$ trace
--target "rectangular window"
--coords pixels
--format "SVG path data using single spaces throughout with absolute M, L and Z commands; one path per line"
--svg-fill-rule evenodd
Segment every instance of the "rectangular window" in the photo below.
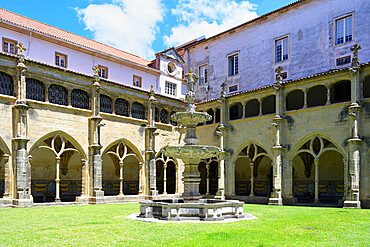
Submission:
M 12 54 L 16 54 L 16 49 L 17 41 L 7 39 L 3 38 L 3 52 L 9 53 Z
M 234 92 L 236 92 L 238 90 L 238 86 L 236 85 L 232 85 L 234 86 L 230 86 L 229 89 L 229 93 Z
M 98 65 L 99 69 L 99 76 L 102 78 L 108 78 L 108 68 L 100 65 Z
M 168 82 L 165 82 L 165 94 L 172 95 L 172 96 L 176 96 L 176 84 Z
M 337 20 L 335 21 L 336 29 L 336 45 L 352 41 L 353 37 L 352 30 L 352 15 L 345 17 Z
M 283 61 L 288 59 L 288 37 L 286 37 L 275 41 L 275 63 Z
M 238 74 L 238 55 L 233 55 L 228 57 L 228 76 L 233 76 Z
M 199 83 L 200 85 L 208 83 L 208 78 L 207 80 L 208 74 L 208 66 L 206 65 L 204 65 L 199 67 Z
M 141 87 L 142 85 L 142 78 L 138 76 L 135 76 L 134 74 L 133 79 L 133 85 L 137 87 Z
M 348 57 L 338 58 L 336 61 L 336 65 L 339 66 L 350 63 L 351 61 L 351 56 L 346 56 Z
M 63 54 L 59 53 L 56 52 L 55 55 L 55 62 L 56 66 L 58 66 L 66 68 L 67 66 L 67 56 Z

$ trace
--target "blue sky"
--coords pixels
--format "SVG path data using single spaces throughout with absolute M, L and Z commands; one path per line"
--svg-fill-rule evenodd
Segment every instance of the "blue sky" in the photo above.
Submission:
M 154 58 L 154 54 L 169 47 L 181 44 L 203 35 L 208 37 L 228 29 L 293 2 L 293 0 L 182 0 L 175 1 L 163 0 L 36 0 L 1 0 L 0 7 L 19 14 L 82 36 L 107 44 L 150 60 Z

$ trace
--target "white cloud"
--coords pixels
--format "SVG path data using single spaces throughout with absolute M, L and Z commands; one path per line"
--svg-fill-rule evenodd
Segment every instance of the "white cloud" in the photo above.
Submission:
M 152 59 L 154 55 L 152 47 L 152 43 L 155 39 L 155 35 L 158 30 L 157 23 L 163 21 L 163 9 L 160 0 L 114 0 L 109 4 L 89 4 L 85 9 L 76 8 L 77 13 L 81 21 L 86 25 L 86 29 L 92 32 L 95 40 L 142 57 L 148 59 Z
M 234 0 L 220 0 L 216 1 L 212 0 L 180 0 L 175 9 L 172 9 L 172 14 L 176 16 L 179 24 L 171 29 L 172 33 L 169 35 L 164 36 L 164 43 L 168 46 L 175 46 L 204 35 L 209 37 L 243 23 L 255 18 L 258 16 L 255 10 L 256 5 L 252 4 L 247 1 L 242 1 L 238 3 Z

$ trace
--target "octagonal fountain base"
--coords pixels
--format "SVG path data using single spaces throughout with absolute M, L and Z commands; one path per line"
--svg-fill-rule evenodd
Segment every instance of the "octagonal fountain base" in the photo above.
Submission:
M 182 199 L 167 199 L 163 200 L 149 200 L 140 202 L 140 213 L 138 217 L 143 218 L 153 218 L 161 220 L 174 221 L 192 220 L 201 221 L 221 221 L 232 218 L 237 219 L 244 218 L 246 214 L 243 214 L 243 204 L 245 203 L 235 200 L 227 200 L 205 199 L 201 199 L 197 202 L 186 202 Z

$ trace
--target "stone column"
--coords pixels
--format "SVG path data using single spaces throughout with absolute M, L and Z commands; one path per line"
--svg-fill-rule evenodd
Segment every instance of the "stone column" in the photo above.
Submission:
M 319 159 L 317 158 L 314 159 L 315 171 L 315 197 L 314 204 L 317 205 L 319 204 Z
M 11 162 L 9 162 L 9 157 L 11 157 L 7 154 L 3 154 L 4 165 L 5 169 L 4 174 L 4 190 L 3 199 L 8 199 L 12 198 L 12 185 L 13 181 L 12 170 Z
M 87 161 L 85 159 L 81 159 L 81 164 L 82 170 L 81 168 L 82 178 L 82 187 L 81 196 L 77 198 L 77 201 L 81 201 L 83 197 L 85 199 L 89 194 L 89 189 L 88 180 L 89 182 L 88 175 L 89 175 Z
M 164 183 L 164 188 L 163 195 L 166 195 L 167 193 L 167 182 L 166 184 L 167 180 L 167 171 L 166 173 L 167 168 L 167 164 L 166 163 L 163 165 L 164 173 L 164 179 L 163 177 Z
M 153 86 L 151 86 L 150 95 L 148 101 L 149 101 L 148 114 L 148 121 L 149 125 L 145 129 L 145 146 L 146 150 L 145 153 L 145 157 L 146 167 L 148 168 L 146 173 L 147 177 L 147 184 L 149 184 L 148 199 L 155 199 L 158 195 L 158 191 L 156 187 L 156 171 L 155 148 L 155 137 L 158 133 L 155 132 L 157 128 L 156 128 L 154 124 L 155 116 L 154 117 L 155 111 L 155 106 L 154 104 L 156 101 L 154 94 Z
M 283 162 L 284 148 L 281 144 L 281 136 L 282 126 L 285 120 L 282 118 L 283 110 L 283 93 L 281 71 L 284 69 L 280 66 L 275 70 L 277 74 L 277 79 L 274 87 L 277 92 L 276 101 L 276 114 L 273 120 L 272 126 L 274 127 L 275 131 L 275 144 L 273 147 L 274 152 L 273 177 L 273 187 L 272 192 L 269 199 L 269 205 L 282 205 L 282 174 Z
M 209 184 L 210 186 L 209 182 L 210 178 L 209 180 L 209 171 L 210 165 L 208 164 L 206 164 L 206 195 L 207 195 L 211 194 L 209 192 Z
M 139 172 L 139 183 L 138 194 L 141 195 L 143 194 L 143 174 L 142 176 L 143 172 L 143 163 L 141 162 L 139 162 L 139 168 L 138 166 Z
M 254 196 L 254 162 L 250 162 L 251 174 L 250 183 L 251 181 L 251 189 L 250 196 Z
M 90 141 L 89 150 L 89 172 L 91 180 L 90 185 L 92 188 L 89 195 L 89 202 L 94 204 L 99 203 L 104 203 L 104 192 L 102 189 L 102 161 L 101 152 L 102 146 L 100 143 L 100 128 L 106 125 L 102 121 L 100 114 L 100 93 L 101 87 L 100 83 L 99 70 L 98 66 L 93 67 L 94 75 L 94 81 L 92 87 L 92 115 L 89 119 L 89 143 Z
M 350 122 L 349 128 L 351 137 L 348 141 L 349 147 L 348 164 L 348 168 L 344 171 L 347 182 L 347 186 L 345 193 L 344 208 L 361 208 L 360 195 L 360 180 L 361 148 L 363 141 L 360 137 L 361 136 L 359 123 L 360 123 L 361 114 L 363 107 L 359 105 L 360 97 L 360 65 L 358 57 L 358 52 L 362 47 L 356 44 L 350 49 L 353 51 L 353 55 L 352 64 L 350 69 L 351 79 L 351 104 L 348 109 L 349 110 Z
M 284 173 L 283 175 L 284 179 L 283 182 L 284 180 L 285 191 L 284 189 L 285 198 L 288 202 L 289 204 L 293 204 L 295 203 L 293 191 L 293 175 L 294 177 L 293 170 L 293 160 L 289 160 L 288 165 L 287 163 L 285 168 L 284 166 Z
M 56 191 L 55 202 L 59 202 L 61 201 L 60 198 L 60 157 L 56 157 L 56 176 L 55 180 L 56 184 L 55 187 L 56 185 Z
M 26 50 L 20 42 L 17 46 L 18 52 L 17 77 L 17 87 L 16 95 L 17 99 L 15 104 L 13 107 L 13 127 L 13 145 L 15 153 L 16 183 L 16 196 L 14 194 L 13 205 L 18 207 L 23 206 L 27 206 L 31 205 L 33 201 L 30 193 L 29 182 L 28 156 L 27 147 L 28 140 L 27 135 L 27 113 L 29 108 L 26 102 L 26 74 L 27 68 L 24 64 L 24 56 L 22 53 L 22 51 Z
M 121 160 L 119 161 L 120 175 L 120 187 L 119 196 L 124 196 L 123 189 L 124 184 L 123 183 L 123 160 Z M 140 175 L 139 176 L 139 182 L 140 180 Z M 140 171 L 138 172 L 140 173 Z

